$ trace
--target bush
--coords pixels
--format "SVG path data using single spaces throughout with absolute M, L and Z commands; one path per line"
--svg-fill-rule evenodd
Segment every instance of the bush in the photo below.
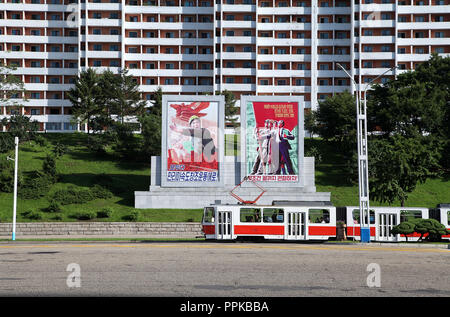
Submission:
M 398 225 L 393 227 L 391 232 L 394 234 L 398 234 L 405 235 L 406 239 L 408 239 L 407 234 L 417 233 L 421 234 L 419 241 L 422 241 L 426 234 L 425 240 L 430 241 L 437 241 L 441 240 L 441 236 L 445 235 L 450 233 L 440 222 L 434 219 L 415 219 L 407 222 L 403 222 Z
M 138 211 L 132 211 L 131 213 L 122 217 L 123 220 L 130 221 L 137 221 L 139 217 L 139 215 Z
M 97 218 L 107 218 L 111 217 L 111 216 L 113 212 L 114 211 L 110 208 L 103 208 L 103 209 L 97 212 Z
M 82 189 L 78 190 L 73 187 L 69 187 L 68 189 L 63 189 L 56 191 L 53 195 L 53 200 L 58 202 L 62 205 L 75 204 L 82 204 L 92 200 L 95 199 L 94 195 L 88 190 Z
M 56 161 L 55 157 L 48 155 L 47 155 L 43 163 L 43 172 L 47 175 L 52 178 L 55 183 L 56 181 L 58 176 L 56 168 Z
M 56 220 L 63 220 L 63 219 L 62 215 L 56 214 L 58 215 L 56 215 L 51 219 Z
M 47 147 L 49 143 L 49 141 L 45 138 L 42 136 L 38 134 L 34 137 L 34 139 L 35 143 L 42 147 Z
M 62 212 L 62 208 L 60 204 L 58 202 L 54 201 L 52 201 L 49 206 L 50 207 L 47 207 L 46 211 L 49 212 L 53 213 Z
M 79 211 L 74 214 L 73 213 L 73 217 L 77 219 L 78 220 L 90 220 L 95 218 L 96 217 L 96 213 L 92 211 Z
M 31 178 L 27 178 L 24 182 L 24 184 L 19 187 L 18 194 L 22 199 L 38 199 L 45 196 L 54 182 L 54 179 L 50 176 L 47 175 L 40 172 L 38 172 L 35 176 Z
M 34 220 L 41 220 L 42 218 L 42 214 L 39 212 L 30 210 L 22 213 L 22 216 L 27 219 Z
M 104 199 L 108 199 L 112 197 L 113 195 L 108 189 L 99 185 L 94 185 L 91 191 L 92 193 L 95 198 Z
M 53 150 L 54 155 L 57 157 L 58 157 L 62 156 L 68 152 L 68 148 L 67 145 L 57 142 Z

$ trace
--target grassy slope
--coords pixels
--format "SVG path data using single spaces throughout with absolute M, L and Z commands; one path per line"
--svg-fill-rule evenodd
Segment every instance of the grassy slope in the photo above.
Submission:
M 74 186 L 78 188 L 90 188 L 95 182 L 95 177 L 104 174 L 114 180 L 115 195 L 109 199 L 99 199 L 83 204 L 75 204 L 63 206 L 62 221 L 77 221 L 69 216 L 80 210 L 90 210 L 97 211 L 103 208 L 108 207 L 113 209 L 113 215 L 107 219 L 96 219 L 96 221 L 123 221 L 122 217 L 134 210 L 134 191 L 148 190 L 150 179 L 150 165 L 141 163 L 121 161 L 111 156 L 99 156 L 89 151 L 83 145 L 86 139 L 86 135 L 80 134 L 48 134 L 44 136 L 54 144 L 59 141 L 69 145 L 69 152 L 57 160 L 57 169 L 60 175 L 58 183 L 53 185 L 47 196 L 37 200 L 25 200 L 19 198 L 17 207 L 18 221 L 31 221 L 22 217 L 21 213 L 30 210 L 41 211 L 48 207 L 52 195 L 56 190 Z M 41 170 L 43 160 L 53 147 L 51 143 L 47 148 L 43 148 L 33 143 L 20 144 L 19 159 L 19 168 L 25 175 L 28 171 Z M 140 221 L 201 221 L 201 213 L 199 209 L 189 210 L 140 210 Z M 5 222 L 12 220 L 13 194 L 0 193 L 0 221 Z M 53 221 L 55 214 L 42 212 L 43 217 L 42 221 Z
M 73 186 L 80 188 L 90 188 L 95 182 L 95 177 L 104 174 L 113 179 L 115 194 L 111 199 L 99 199 L 83 204 L 76 204 L 63 206 L 62 221 L 77 221 L 71 215 L 77 211 L 84 210 L 90 210 L 97 211 L 105 207 L 113 208 L 113 215 L 107 219 L 98 219 L 94 221 L 123 221 L 122 217 L 134 210 L 134 191 L 143 191 L 148 190 L 150 179 L 150 165 L 141 163 L 121 161 L 110 155 L 100 156 L 87 150 L 84 144 L 87 135 L 77 134 L 46 134 L 45 137 L 51 142 L 48 147 L 43 148 L 33 143 L 21 144 L 19 155 L 19 168 L 24 174 L 30 171 L 41 169 L 43 160 L 57 141 L 63 142 L 69 146 L 69 152 L 57 160 L 57 169 L 61 176 L 59 182 L 53 186 L 46 197 L 36 200 L 27 200 L 19 199 L 17 208 L 18 216 L 18 221 L 31 221 L 22 217 L 21 213 L 28 210 L 43 211 L 49 204 L 51 196 L 56 190 Z M 317 191 L 324 192 L 331 192 L 333 204 L 337 206 L 352 205 L 358 205 L 358 195 L 357 186 L 346 182 L 338 157 L 334 153 L 333 149 L 319 140 L 305 139 L 305 146 L 306 150 L 312 146 L 320 148 L 323 159 L 321 163 L 316 165 L 316 183 Z M 450 181 L 440 178 L 428 180 L 425 184 L 419 184 L 406 203 L 406 206 L 416 206 L 433 207 L 438 203 L 450 201 Z M 139 221 L 152 221 L 157 222 L 170 221 L 193 221 L 197 222 L 201 220 L 201 210 L 197 209 L 187 210 L 174 210 L 138 209 L 140 216 Z M 0 222 L 11 222 L 13 201 L 12 194 L 0 193 Z M 42 221 L 54 221 L 55 214 L 42 212 L 43 217 Z M 370 205 L 382 205 L 372 201 Z M 227 154 L 233 153 L 231 149 Z

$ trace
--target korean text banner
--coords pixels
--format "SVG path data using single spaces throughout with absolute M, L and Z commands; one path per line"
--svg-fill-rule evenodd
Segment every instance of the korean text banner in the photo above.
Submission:
M 299 159 L 298 155 L 299 133 L 298 119 L 299 119 L 298 102 L 261 102 L 249 101 L 246 105 L 246 174 L 249 179 L 257 181 L 270 182 L 299 182 Z
M 167 169 L 166 182 L 217 182 L 219 172 L 218 153 L 217 149 L 218 143 L 219 124 L 218 121 L 219 107 L 218 102 L 206 101 L 176 101 L 168 103 L 167 127 L 167 162 L 162 164 L 167 164 Z

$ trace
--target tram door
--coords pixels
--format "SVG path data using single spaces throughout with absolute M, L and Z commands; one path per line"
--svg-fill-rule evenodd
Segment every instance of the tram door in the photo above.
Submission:
M 305 212 L 288 212 L 287 215 L 287 226 L 286 235 L 285 235 L 287 240 L 297 240 L 302 239 L 300 240 L 306 239 L 305 218 Z
M 232 235 L 231 231 L 232 225 L 231 217 L 232 213 L 231 211 L 217 211 L 218 215 L 217 230 L 217 239 L 232 239 Z
M 397 224 L 397 215 L 392 213 L 381 213 L 379 214 L 378 231 L 378 240 L 383 241 L 395 241 L 396 239 L 396 235 L 392 234 L 391 231 L 393 227 Z

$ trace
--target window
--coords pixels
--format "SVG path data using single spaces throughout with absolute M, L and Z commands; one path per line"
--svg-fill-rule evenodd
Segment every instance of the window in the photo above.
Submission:
M 305 80 L 303 79 L 296 79 L 295 82 L 296 86 L 305 86 Z
M 61 123 L 59 122 L 48 122 L 46 123 L 45 124 L 45 129 L 48 130 L 61 130 Z
M 327 209 L 309 209 L 309 213 L 308 211 L 309 217 L 309 223 L 330 223 L 330 211 Z
M 422 218 L 422 212 L 419 210 L 400 210 L 400 222 L 406 222 L 411 220 L 418 219 Z
M 450 211 L 447 211 L 447 222 L 449 226 L 450 224 Z
M 164 85 L 173 85 L 174 84 L 174 80 L 171 78 L 166 78 L 164 83 L 166 84 Z
M 215 222 L 214 221 L 214 208 L 212 207 L 207 207 L 204 209 L 204 213 L 203 217 L 202 222 L 211 223 Z
M 64 130 L 68 130 L 73 131 L 77 130 L 77 124 L 72 124 L 68 122 L 65 122 L 64 125 Z
M 31 67 L 36 68 L 42 67 L 41 66 L 41 62 L 39 61 L 31 61 Z
M 263 211 L 263 221 L 266 223 L 283 223 L 284 221 L 284 211 L 283 209 L 271 208 L 264 208 Z
M 240 221 L 243 222 L 261 222 L 261 210 L 258 208 L 241 208 L 240 213 Z
M 40 115 L 40 109 L 31 109 L 30 111 L 31 115 Z
M 355 209 L 352 211 L 353 219 L 353 224 L 359 224 L 360 222 L 360 213 L 359 209 Z M 375 224 L 375 214 L 374 210 L 369 210 L 370 225 L 371 224 Z M 367 221 L 366 222 L 367 224 Z

